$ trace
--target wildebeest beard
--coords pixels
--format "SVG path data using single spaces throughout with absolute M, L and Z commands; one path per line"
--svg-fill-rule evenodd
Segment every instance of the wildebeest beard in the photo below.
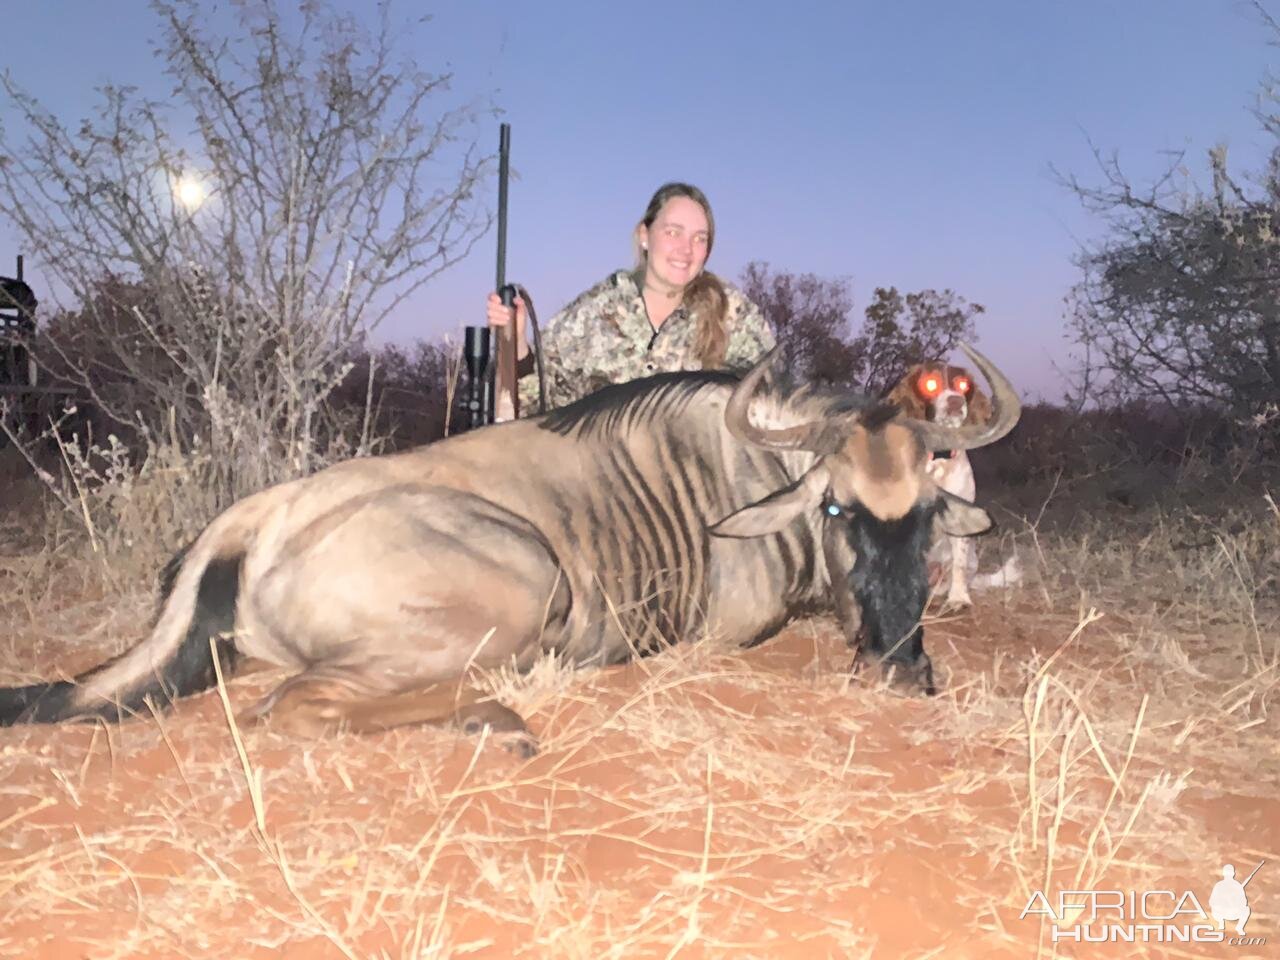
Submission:
M 862 617 L 860 657 L 868 656 L 894 668 L 900 680 L 917 680 L 930 696 L 936 692 L 929 658 L 924 651 L 924 632 L 920 622 L 929 596 L 926 555 L 937 510 L 936 504 L 917 505 L 901 518 L 888 521 L 878 519 L 857 502 L 841 509 L 841 517 L 830 522 L 842 523 L 856 557 L 849 577 Z

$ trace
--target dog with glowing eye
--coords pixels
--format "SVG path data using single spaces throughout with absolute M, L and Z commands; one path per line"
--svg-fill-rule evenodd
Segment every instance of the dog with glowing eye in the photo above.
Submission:
M 992 404 L 966 369 L 943 362 L 932 362 L 913 366 L 885 398 L 897 404 L 906 416 L 934 422 L 942 426 L 955 427 L 964 424 L 986 424 L 992 415 Z M 976 554 L 969 538 L 943 536 L 937 538 L 929 556 L 931 581 L 938 583 L 949 574 L 950 582 L 946 600 L 946 607 L 972 606 L 969 580 L 977 566 Z M 976 492 L 975 478 L 967 453 L 963 450 L 935 450 L 926 468 L 937 487 L 973 503 Z

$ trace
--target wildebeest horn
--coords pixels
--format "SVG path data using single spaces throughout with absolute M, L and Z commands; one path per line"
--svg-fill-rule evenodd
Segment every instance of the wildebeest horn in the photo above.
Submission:
M 986 378 L 991 388 L 994 414 L 987 424 L 969 424 L 956 427 L 946 427 L 932 422 L 915 420 L 907 421 L 920 437 L 928 450 L 970 450 L 990 444 L 1004 436 L 1015 426 L 1020 416 L 1021 406 L 1016 392 L 1009 380 L 984 356 L 962 341 L 959 346 Z
M 740 440 L 759 446 L 783 449 L 801 449 L 813 433 L 815 425 L 805 424 L 783 428 L 762 428 L 752 423 L 749 414 L 750 402 L 760 382 L 779 354 L 779 350 L 776 346 L 758 362 L 743 378 L 732 394 L 725 408 L 726 425 L 732 434 Z

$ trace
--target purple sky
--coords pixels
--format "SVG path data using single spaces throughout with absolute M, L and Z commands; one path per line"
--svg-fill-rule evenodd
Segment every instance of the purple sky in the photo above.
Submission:
M 1057 400 L 1062 389 L 1052 364 L 1070 365 L 1062 331 L 1062 299 L 1078 275 L 1070 257 L 1099 227 L 1054 180 L 1049 165 L 1090 178 L 1095 172 L 1088 141 L 1118 152 L 1126 169 L 1139 181 L 1163 166 L 1166 151 L 1189 148 L 1193 172 L 1202 175 L 1206 148 L 1225 141 L 1238 170 L 1258 167 L 1268 145 L 1248 110 L 1274 54 L 1250 6 L 1237 0 L 1074 0 L 1070 3 L 985 0 L 970 3 L 864 2 L 603 3 L 599 0 L 543 3 L 456 0 L 437 4 L 414 52 L 423 67 L 453 66 L 456 92 L 493 99 L 513 127 L 513 165 L 520 177 L 511 187 L 508 276 L 530 287 L 544 318 L 613 268 L 630 264 L 630 232 L 651 192 L 664 180 L 684 179 L 704 187 L 715 209 L 719 233 L 710 268 L 733 280 L 752 258 L 789 270 L 852 278 L 858 318 L 876 286 L 946 288 L 986 306 L 977 341 L 1030 396 Z M 87 114 L 95 86 L 111 79 L 159 93 L 159 66 L 147 49 L 154 16 L 141 0 L 102 3 L 44 0 L 0 5 L 7 38 L 2 64 L 65 119 Z M 379 339 L 435 338 L 482 319 L 482 300 L 493 280 L 492 237 L 471 258 L 424 289 L 379 331 Z M 10 273 L 19 242 L 7 223 L 0 223 L 0 272 Z M 28 262 L 28 279 L 40 287 L 39 263 Z M 401 15 L 421 9 L 404 1 Z

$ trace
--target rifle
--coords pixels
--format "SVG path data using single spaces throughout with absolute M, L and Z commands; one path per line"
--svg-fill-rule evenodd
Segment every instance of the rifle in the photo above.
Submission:
M 1243 888 L 1253 879 L 1253 877 L 1261 868 L 1266 862 L 1264 858 L 1254 869 L 1240 886 Z
M 468 373 L 468 387 L 461 404 L 467 415 L 467 429 L 513 419 L 519 416 L 517 361 L 518 346 L 516 325 L 512 323 L 500 329 L 495 346 L 488 327 L 466 326 L 464 337 L 464 358 Z M 545 382 L 536 317 L 531 299 L 526 290 L 506 282 L 507 199 L 508 193 L 510 142 L 510 125 L 503 122 L 500 126 L 497 232 L 496 290 L 505 306 L 511 307 L 517 294 L 524 300 L 530 328 L 530 349 L 534 350 L 541 394 L 545 397 Z M 539 410 L 545 410 L 545 399 L 540 399 Z

